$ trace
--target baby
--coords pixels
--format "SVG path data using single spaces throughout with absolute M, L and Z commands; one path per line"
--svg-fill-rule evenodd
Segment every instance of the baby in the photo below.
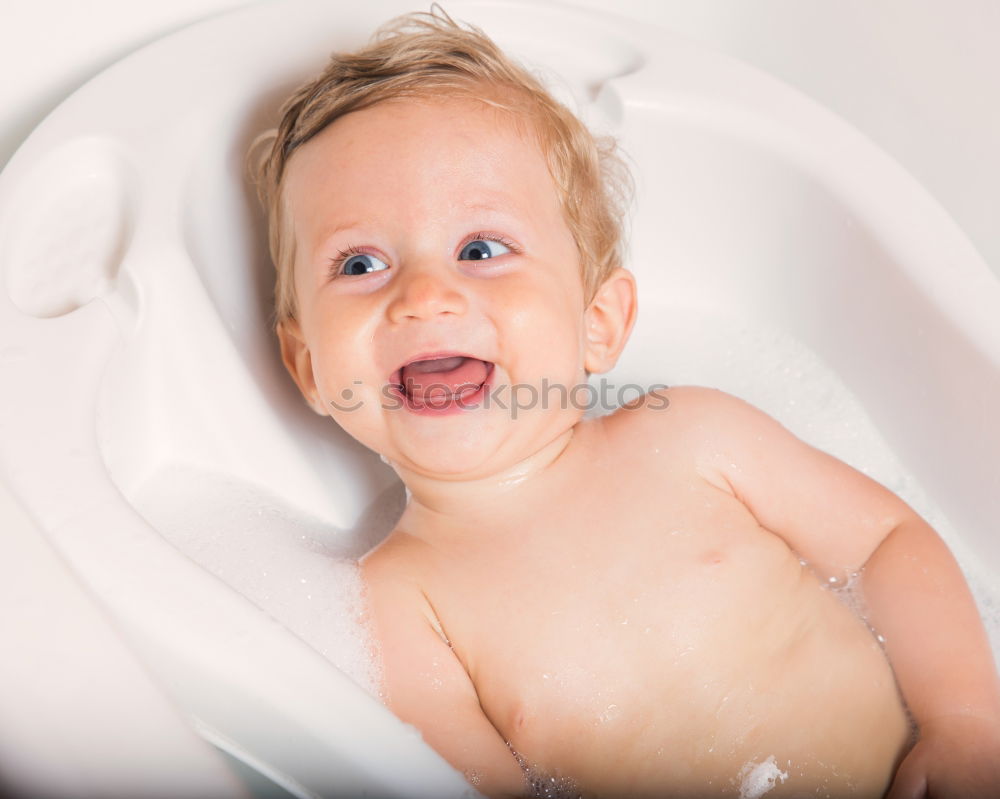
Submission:
M 485 795 L 503 798 L 559 789 L 587 797 L 829 796 L 1000 797 L 1000 690 L 984 630 L 956 563 L 934 531 L 898 497 L 849 466 L 801 442 L 763 412 L 724 392 L 692 386 L 658 389 L 606 416 L 585 420 L 578 392 L 589 375 L 612 369 L 637 316 L 635 279 L 621 264 L 622 177 L 612 146 L 598 139 L 485 36 L 438 13 L 397 20 L 360 52 L 335 56 L 324 74 L 291 97 L 259 172 L 277 275 L 277 330 L 284 362 L 309 405 L 388 460 L 408 489 L 409 501 L 395 531 L 360 563 L 384 673 L 384 701 Z M 858 575 L 868 610 L 864 621 L 828 589 Z

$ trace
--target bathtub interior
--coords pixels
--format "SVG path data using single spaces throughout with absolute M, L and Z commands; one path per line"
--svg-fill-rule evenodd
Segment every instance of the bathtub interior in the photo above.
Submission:
M 20 342 L 4 363 L 17 390 L 2 399 L 10 435 L 3 455 L 15 489 L 57 545 L 119 619 L 154 672 L 196 718 L 203 736 L 295 793 L 349 796 L 361 784 L 412 796 L 412 770 L 421 768 L 428 796 L 461 795 L 465 784 L 367 694 L 377 682 L 354 624 L 357 576 L 350 563 L 389 531 L 406 498 L 389 467 L 307 408 L 284 372 L 269 326 L 271 278 L 260 213 L 244 173 L 244 156 L 254 135 L 275 123 L 279 101 L 335 49 L 357 45 L 379 23 L 410 6 L 383 0 L 341 17 L 320 1 L 264 5 L 212 20 L 150 45 L 104 73 L 64 103 L 21 148 L 0 179 L 0 255 L 5 266 L 2 323 Z M 1000 572 L 1000 478 L 995 454 L 1000 448 L 1000 286 L 949 218 L 905 172 L 837 118 L 766 75 L 679 37 L 602 14 L 539 4 L 451 3 L 450 14 L 480 24 L 507 49 L 544 71 L 558 94 L 598 130 L 619 136 L 638 178 L 629 263 L 640 285 L 640 321 L 609 384 L 700 383 L 732 391 L 771 413 L 796 433 L 884 481 L 939 526 L 981 584 L 987 613 Z

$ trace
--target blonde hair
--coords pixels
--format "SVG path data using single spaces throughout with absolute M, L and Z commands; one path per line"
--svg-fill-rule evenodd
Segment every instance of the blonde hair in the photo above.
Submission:
M 478 27 L 458 25 L 436 5 L 430 13 L 417 12 L 399 17 L 379 28 L 368 45 L 354 52 L 334 54 L 322 74 L 300 87 L 282 106 L 280 126 L 259 136 L 250 150 L 251 160 L 262 147 L 264 151 L 252 168 L 263 208 L 267 214 L 270 253 L 277 272 L 275 287 L 275 323 L 297 316 L 292 268 L 295 260 L 294 232 L 282 196 L 282 182 L 289 160 L 296 150 L 341 117 L 391 99 L 447 97 L 474 99 L 531 122 L 560 197 L 564 216 L 579 249 L 586 303 L 623 259 L 623 222 L 632 187 L 629 172 L 617 154 L 614 139 L 595 137 L 572 112 L 553 98 L 538 79 L 508 58 Z

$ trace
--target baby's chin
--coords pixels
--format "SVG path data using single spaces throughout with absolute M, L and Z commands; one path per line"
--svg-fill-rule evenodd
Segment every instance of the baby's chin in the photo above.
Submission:
M 388 451 L 381 453 L 405 477 L 405 472 L 414 472 L 424 477 L 451 480 L 459 478 L 475 479 L 500 470 L 501 466 L 496 463 L 496 451 L 482 440 L 455 440 L 444 437 L 421 448 L 418 442 L 409 442 L 398 450 Z
M 552 424 L 539 426 L 522 423 L 516 429 L 496 430 L 487 425 L 478 430 L 463 431 L 461 435 L 438 435 L 422 442 L 411 439 L 399 442 L 399 446 L 376 450 L 389 462 L 406 483 L 409 476 L 446 481 L 476 481 L 497 478 L 507 481 L 512 469 L 517 470 L 543 451 L 557 444 L 566 430 L 574 426 L 569 414 L 562 418 L 549 420 Z

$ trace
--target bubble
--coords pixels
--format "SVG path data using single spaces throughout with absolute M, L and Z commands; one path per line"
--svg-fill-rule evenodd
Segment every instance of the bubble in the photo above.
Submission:
M 381 673 L 367 621 L 363 584 L 357 560 L 341 555 L 336 544 L 338 532 L 323 522 L 287 505 L 261 488 L 221 475 L 199 472 L 194 475 L 172 475 L 157 482 L 156 493 L 139 498 L 143 513 L 168 541 L 208 571 L 215 574 L 313 648 L 374 697 L 380 689 Z
M 778 767 L 774 756 L 770 755 L 761 763 L 751 761 L 744 765 L 739 773 L 740 783 L 740 799 L 758 799 L 773 789 L 779 781 L 783 784 L 787 779 L 789 774 Z
M 536 767 L 531 766 L 523 756 L 511 747 L 508 741 L 508 746 L 523 771 L 528 787 L 530 799 L 583 799 L 582 793 L 576 783 L 566 777 L 548 774 Z

